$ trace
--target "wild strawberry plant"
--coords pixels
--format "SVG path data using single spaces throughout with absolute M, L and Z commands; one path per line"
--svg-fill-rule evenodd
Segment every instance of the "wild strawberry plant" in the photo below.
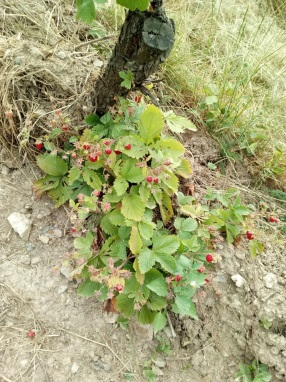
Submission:
M 192 299 L 197 289 L 209 281 L 207 275 L 221 256 L 212 252 L 225 236 L 229 243 L 242 232 L 244 219 L 249 213 L 246 207 L 242 205 L 237 191 L 232 189 L 222 193 L 208 191 L 203 204 L 193 197 L 185 194 L 181 179 L 188 179 L 192 172 L 189 161 L 184 157 L 185 147 L 172 136 L 163 131 L 165 125 L 176 132 L 194 128 L 193 124 L 171 112 L 163 113 L 153 105 L 146 105 L 143 99 L 132 101 L 119 99 L 118 104 L 100 119 L 97 115 L 89 115 L 86 119 L 87 127 L 82 133 L 55 128 L 42 142 L 46 152 L 37 157 L 38 165 L 46 175 L 35 183 L 35 191 L 40 195 L 46 191 L 59 207 L 69 200 L 71 210 L 71 233 L 74 237 L 75 252 L 71 255 L 75 265 L 74 276 L 82 280 L 77 293 L 87 297 L 94 295 L 127 318 L 135 315 L 140 322 L 153 324 L 155 333 L 166 326 L 167 308 L 175 313 L 197 318 L 196 310 Z

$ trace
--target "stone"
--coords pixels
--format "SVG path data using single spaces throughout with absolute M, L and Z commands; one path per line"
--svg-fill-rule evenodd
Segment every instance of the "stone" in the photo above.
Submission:
M 64 293 L 67 289 L 68 287 L 65 285 L 63 285 L 59 287 L 57 292 L 59 293 L 57 294 L 61 294 Z
M 15 232 L 19 234 L 19 235 L 24 241 L 28 241 L 32 226 L 32 221 L 25 216 L 25 215 L 18 212 L 13 212 L 13 213 L 9 215 L 7 219 Z
M 159 358 L 155 360 L 153 358 L 153 362 L 157 367 L 161 368 L 164 368 L 166 366 L 166 362 L 163 360 Z
M 31 264 L 34 265 L 35 265 L 41 262 L 41 258 L 39 257 L 35 257 L 31 259 Z
M 29 256 L 27 255 L 21 255 L 19 258 L 19 263 L 26 265 L 30 265 L 30 263 L 31 261 Z
M 49 243 L 49 237 L 45 235 L 41 235 L 40 234 L 39 239 L 42 243 L 47 244 Z
M 271 289 L 277 285 L 277 278 L 274 274 L 270 273 L 266 274 L 263 278 L 264 286 L 269 289 Z
M 62 60 L 66 59 L 67 55 L 64 51 L 60 51 L 55 55 L 58 55 L 56 56 Z
M 78 372 L 79 367 L 78 363 L 75 362 L 75 364 L 74 362 L 71 368 L 71 372 L 72 374 L 76 374 L 77 370 Z
M 63 235 L 61 230 L 57 228 L 52 231 L 52 232 L 55 237 L 59 238 L 63 237 L 61 236 Z
M 236 275 L 231 276 L 232 281 L 234 282 L 237 287 L 242 287 L 246 282 L 246 280 L 240 275 L 238 274 L 234 274 Z

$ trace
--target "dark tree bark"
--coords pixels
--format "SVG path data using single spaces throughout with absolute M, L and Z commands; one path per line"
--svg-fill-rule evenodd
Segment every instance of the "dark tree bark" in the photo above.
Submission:
M 128 12 L 124 23 L 122 27 L 118 41 L 113 51 L 112 56 L 103 73 L 98 79 L 95 85 L 96 101 L 95 99 L 96 112 L 99 116 L 107 112 L 109 106 L 114 105 L 114 99 L 115 95 L 126 96 L 129 90 L 120 85 L 123 80 L 119 76 L 119 71 L 131 71 L 134 79 L 133 87 L 140 87 L 142 84 L 150 75 L 158 70 L 159 66 L 169 55 L 174 44 L 175 29 L 173 21 L 167 17 L 165 11 L 162 7 L 162 1 L 159 0 L 151 2 L 152 10 L 143 12 L 138 11 Z

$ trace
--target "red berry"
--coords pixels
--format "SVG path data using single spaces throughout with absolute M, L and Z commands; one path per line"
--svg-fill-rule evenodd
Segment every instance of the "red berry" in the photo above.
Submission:
M 279 219 L 273 216 L 270 216 L 269 221 L 272 223 L 278 223 L 279 221 Z
M 35 336 L 35 332 L 32 330 L 31 329 L 28 333 L 28 336 L 32 338 L 33 337 Z
M 43 143 L 42 142 L 39 142 L 35 143 L 36 148 L 39 150 L 41 150 L 43 147 Z
M 60 111 L 62 110 L 58 109 L 54 111 L 56 115 L 58 115 L 62 112 Z
M 12 118 L 13 116 L 13 115 L 12 111 L 8 111 L 10 112 L 6 112 L 5 114 L 7 118 Z
M 114 150 L 115 154 L 120 155 L 121 153 L 122 152 L 118 150 Z
M 101 193 L 99 190 L 94 190 L 92 193 L 93 195 L 99 197 Z
M 207 254 L 206 257 L 206 261 L 210 263 L 213 261 L 213 256 L 211 254 Z
M 69 126 L 67 125 L 63 125 L 62 128 L 63 131 L 67 131 L 69 128 Z
M 90 145 L 86 143 L 83 144 L 83 149 L 86 150 L 88 150 L 90 147 Z
M 71 233 L 75 233 L 76 232 L 76 228 L 75 227 L 71 227 L 71 230 L 70 228 Z
M 169 160 L 168 160 L 163 163 L 167 166 L 169 166 L 173 163 Z
M 178 274 L 175 276 L 175 281 L 180 282 L 182 278 L 182 276 Z
M 196 270 L 200 273 L 204 273 L 206 269 L 204 268 L 206 267 L 202 266 Z
M 76 159 L 77 156 L 76 153 L 72 153 L 72 155 L 71 155 L 73 159 Z
M 137 104 L 140 103 L 141 99 L 141 96 L 135 96 L 135 98 L 134 99 Z
M 211 281 L 209 279 L 205 279 L 205 282 L 208 283 Z
M 98 156 L 93 154 L 94 155 L 90 154 L 92 155 L 89 155 L 89 160 L 92 162 L 96 162 L 98 160 Z
M 108 140 L 106 141 L 104 141 L 104 145 L 107 146 L 111 145 L 110 144 L 110 141 Z
M 252 232 L 248 231 L 246 231 L 246 236 L 248 240 L 253 240 L 254 238 L 254 234 Z
M 158 178 L 154 178 L 153 182 L 154 180 L 154 183 L 158 184 L 159 183 L 159 179 Z
M 107 148 L 105 151 L 106 154 L 109 155 L 112 153 L 112 149 L 111 148 Z
M 150 183 L 154 180 L 153 179 L 152 176 L 147 176 L 146 179 L 147 182 Z
M 126 144 L 125 147 L 126 150 L 130 150 L 132 146 L 130 145 L 132 144 Z
M 121 292 L 123 290 L 124 286 L 121 284 L 117 284 L 115 288 L 117 290 L 115 291 Z

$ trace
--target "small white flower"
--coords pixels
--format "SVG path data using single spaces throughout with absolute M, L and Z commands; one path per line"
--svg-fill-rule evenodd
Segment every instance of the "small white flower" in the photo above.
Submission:
M 197 286 L 196 281 L 191 281 L 190 284 L 192 287 L 196 287 Z

